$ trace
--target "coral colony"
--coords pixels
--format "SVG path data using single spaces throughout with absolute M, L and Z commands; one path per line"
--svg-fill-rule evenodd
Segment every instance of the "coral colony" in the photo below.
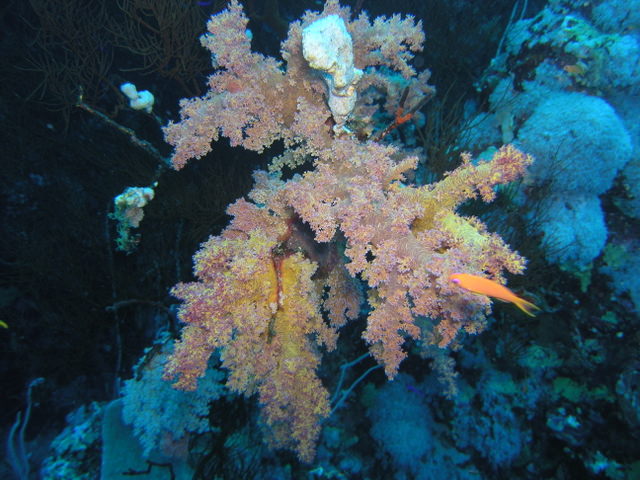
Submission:
M 417 105 L 433 94 L 428 71 L 417 72 L 411 64 L 415 52 L 421 51 L 424 38 L 421 24 L 411 16 L 369 19 L 365 12 L 352 20 L 349 9 L 329 0 L 321 12 L 309 12 L 289 26 L 288 38 L 281 44 L 284 63 L 251 51 L 251 34 L 247 29 L 248 20 L 237 0 L 209 20 L 202 43 L 211 53 L 215 73 L 209 77 L 209 91 L 202 97 L 181 101 L 181 120 L 165 127 L 166 140 L 175 147 L 171 164 L 178 170 L 211 151 L 211 143 L 224 136 L 233 145 L 261 153 L 275 142 L 284 144 L 284 152 L 272 160 L 269 171 L 256 171 L 253 191 L 227 208 L 233 219 L 220 235 L 209 238 L 194 256 L 196 282 L 178 284 L 171 292 L 182 301 L 179 316 L 184 326 L 163 373 L 180 390 L 194 390 L 205 373 L 212 354 L 219 349 L 229 388 L 248 396 L 257 393 L 266 437 L 271 446 L 292 449 L 303 462 L 313 460 L 321 425 L 331 411 L 328 393 L 317 373 L 323 352 L 335 350 L 342 325 L 366 316 L 365 339 L 371 354 L 393 380 L 407 352 L 403 346 L 410 337 L 426 352 L 436 346 L 442 349 L 455 345 L 458 332 L 478 333 L 485 328 L 492 301 L 486 296 L 472 293 L 449 280 L 453 273 L 467 273 L 505 284 L 504 272 L 522 273 L 525 261 L 476 218 L 462 216 L 456 209 L 468 199 L 494 200 L 496 186 L 519 179 L 533 159 L 510 145 L 502 146 L 489 161 L 476 161 L 464 154 L 461 165 L 437 183 L 419 186 L 408 181 L 419 160 L 396 145 L 381 143 L 374 120 L 381 109 L 392 119 L 404 105 Z M 445 375 L 454 373 L 443 357 L 434 356 Z
M 572 478 L 640 479 L 640 365 L 638 317 L 640 305 L 640 0 L 528 0 L 407 2 L 415 14 L 373 18 L 367 11 L 394 11 L 389 0 L 297 1 L 240 2 L 165 0 L 15 2 L 3 10 L 11 34 L 0 35 L 8 66 L 0 71 L 9 94 L 0 97 L 3 149 L 0 309 L 6 462 L 0 462 L 0 477 L 93 480 L 140 478 L 266 480 Z M 420 67 L 426 63 L 439 73 L 436 79 Z M 68 425 L 53 440 L 63 414 Z M 422 22 L 434 41 L 426 47 Z M 59 106 L 67 116 L 43 110 Z

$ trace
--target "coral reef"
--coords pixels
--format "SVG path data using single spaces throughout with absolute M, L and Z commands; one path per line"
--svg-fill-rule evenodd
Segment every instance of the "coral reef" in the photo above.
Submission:
M 220 135 L 248 149 L 260 151 L 282 138 L 287 149 L 279 159 L 281 165 L 311 164 L 310 169 L 287 179 L 277 167 L 255 174 L 256 184 L 248 199 L 240 199 L 227 209 L 233 220 L 221 235 L 210 238 L 194 257 L 197 281 L 176 286 L 172 293 L 183 301 L 178 317 L 186 324 L 164 373 L 178 388 L 193 389 L 205 371 L 211 353 L 220 348 L 223 367 L 229 370 L 228 387 L 249 396 L 258 392 L 268 439 L 273 446 L 293 449 L 304 462 L 312 460 L 320 425 L 330 412 L 328 394 L 316 372 L 320 362 L 321 347 L 335 349 L 339 327 L 360 314 L 360 281 L 365 283 L 369 310 L 363 337 L 391 380 L 407 354 L 403 346 L 408 337 L 443 348 L 453 344 L 459 332 L 477 333 L 485 327 L 491 300 L 458 288 L 448 277 L 455 272 L 467 272 L 505 282 L 504 271 L 521 274 L 525 261 L 477 219 L 460 215 L 456 209 L 468 199 L 494 200 L 494 187 L 520 178 L 533 159 L 509 145 L 499 149 L 489 161 L 474 162 L 465 154 L 461 165 L 436 184 L 411 185 L 405 176 L 416 167 L 418 160 L 401 149 L 350 133 L 349 122 L 336 131 L 332 124 L 342 125 L 345 118 L 331 119 L 322 76 L 303 61 L 301 33 L 312 24 L 331 15 L 342 18 L 353 40 L 354 67 L 363 71 L 361 82 L 351 83 L 364 103 L 356 112 L 370 111 L 368 117 L 353 118 L 354 123 L 367 123 L 377 107 L 370 90 L 387 97 L 388 110 L 395 111 L 393 95 L 387 81 L 393 69 L 405 78 L 404 94 L 418 99 L 431 92 L 427 72 L 418 73 L 410 66 L 411 52 L 420 49 L 423 38 L 420 25 L 410 17 L 377 18 L 372 24 L 365 13 L 351 21 L 349 9 L 329 0 L 322 13 L 306 13 L 302 20 L 291 25 L 288 39 L 281 45 L 286 68 L 273 59 L 251 52 L 245 14 L 235 0 L 228 9 L 211 18 L 202 44 L 211 50 L 217 71 L 209 79 L 210 91 L 202 98 L 182 101 L 181 121 L 165 128 L 166 140 L 174 146 L 173 166 L 182 169 L 189 159 L 205 155 Z M 415 319 L 425 317 L 434 328 L 420 328 Z
M 467 144 L 468 148 L 484 149 L 490 144 L 496 145 L 501 135 L 538 159 L 525 178 L 521 201 L 534 200 L 536 192 L 542 191 L 540 208 L 529 217 L 531 231 L 544 237 L 546 259 L 572 272 L 587 272 L 603 250 L 607 239 L 607 227 L 599 196 L 611 189 L 619 172 L 625 176 L 630 198 L 619 201 L 633 212 L 637 203 L 637 152 L 634 116 L 637 116 L 637 87 L 640 76 L 639 44 L 637 34 L 625 30 L 636 28 L 628 21 L 636 15 L 632 3 L 600 2 L 588 14 L 577 2 L 559 0 L 551 2 L 533 17 L 515 22 L 505 33 L 504 51 L 495 59 L 483 78 L 483 86 L 489 96 L 491 115 L 480 111 L 475 119 L 485 124 L 481 130 L 492 132 L 482 138 L 472 135 Z M 610 31 L 611 22 L 628 25 L 615 31 Z

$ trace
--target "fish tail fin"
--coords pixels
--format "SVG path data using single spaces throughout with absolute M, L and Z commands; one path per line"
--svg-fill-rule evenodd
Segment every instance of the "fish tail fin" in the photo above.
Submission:
M 516 306 L 526 314 L 532 317 L 536 316 L 534 312 L 541 310 L 536 305 L 522 298 L 518 297 L 513 302 Z

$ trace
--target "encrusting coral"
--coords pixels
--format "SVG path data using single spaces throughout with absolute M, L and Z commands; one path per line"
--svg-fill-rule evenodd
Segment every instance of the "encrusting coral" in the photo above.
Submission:
M 217 70 L 209 79 L 210 92 L 202 98 L 182 101 L 181 122 L 166 127 L 166 139 L 176 147 L 172 163 L 179 170 L 191 158 L 204 156 L 221 134 L 234 144 L 258 151 L 283 138 L 286 150 L 273 164 L 311 164 L 307 171 L 285 181 L 277 167 L 254 173 L 256 184 L 248 199 L 240 199 L 227 209 L 233 219 L 221 235 L 209 238 L 194 257 L 197 281 L 177 285 L 171 293 L 183 301 L 179 315 L 185 325 L 164 373 L 181 389 L 195 389 L 213 351 L 219 348 L 223 365 L 229 372 L 228 387 L 247 396 L 258 393 L 269 444 L 294 450 L 303 461 L 312 461 L 321 423 L 330 413 L 329 396 L 316 372 L 323 348 L 335 350 L 340 326 L 359 317 L 364 290 L 370 307 L 363 337 L 391 380 L 407 354 L 402 347 L 408 337 L 420 340 L 419 345 L 450 346 L 460 329 L 474 334 L 484 328 L 491 300 L 459 288 L 448 279 L 455 271 L 482 275 L 504 284 L 503 272 L 521 273 L 525 261 L 478 220 L 455 213 L 461 203 L 478 196 L 489 202 L 495 197 L 494 186 L 518 179 L 532 160 L 511 146 L 501 147 L 489 162 L 473 162 L 465 155 L 460 166 L 434 185 L 410 185 L 405 175 L 417 167 L 418 158 L 404 154 L 400 148 L 350 134 L 347 123 L 342 132 L 334 130 L 322 78 L 303 61 L 301 40 L 303 29 L 315 21 L 330 15 L 340 16 L 353 40 L 354 66 L 362 71 L 355 116 L 378 107 L 371 99 L 385 97 L 387 114 L 392 115 L 402 89 L 391 88 L 390 73 L 399 72 L 414 98 L 432 93 L 427 72 L 417 73 L 408 63 L 424 41 L 421 24 L 410 17 L 377 18 L 372 24 L 364 13 L 350 21 L 350 10 L 328 0 L 322 13 L 309 12 L 291 25 L 282 52 L 287 69 L 273 59 L 251 52 L 246 18 L 236 0 L 211 20 L 202 44 L 211 50 Z M 425 317 L 434 328 L 423 327 Z M 361 116 L 360 122 L 374 121 Z

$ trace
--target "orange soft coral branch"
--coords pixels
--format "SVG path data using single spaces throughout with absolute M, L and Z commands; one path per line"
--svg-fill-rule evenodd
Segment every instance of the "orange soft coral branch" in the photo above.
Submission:
M 354 288 L 350 301 L 346 297 L 349 290 L 347 279 L 336 266 L 325 275 L 316 276 L 317 265 L 299 251 L 293 251 L 289 243 L 300 234 L 289 209 L 283 209 L 272 196 L 269 208 L 257 206 L 244 200 L 237 201 L 228 210 L 235 218 L 221 236 L 210 238 L 195 256 L 195 273 L 199 281 L 177 285 L 171 292 L 183 301 L 178 317 L 186 324 L 165 369 L 165 378 L 176 380 L 175 387 L 183 389 L 195 389 L 198 378 L 204 374 L 210 356 L 215 349 L 221 349 L 222 364 L 229 372 L 227 387 L 249 396 L 258 391 L 264 423 L 270 427 L 267 436 L 272 446 L 290 448 L 304 461 L 312 461 L 321 421 L 329 414 L 329 396 L 316 374 L 320 359 L 320 346 L 335 349 L 337 335 L 335 329 L 325 323 L 321 311 L 322 302 L 320 296 L 325 283 L 332 289 L 336 286 L 343 286 L 345 291 L 332 291 L 326 302 L 332 309 L 332 325 L 342 325 L 345 316 L 353 318 L 357 313 L 359 298 Z M 305 243 L 295 241 L 297 250 Z
M 453 289 L 447 280 L 450 274 L 459 271 L 482 272 L 486 270 L 498 277 L 504 268 L 517 274 L 524 268 L 524 261 L 497 236 L 488 232 L 480 220 L 459 216 L 455 209 L 465 201 L 479 195 L 488 200 L 494 186 L 517 179 L 532 160 L 511 146 L 502 147 L 489 162 L 472 163 L 466 156 L 462 165 L 438 183 L 423 187 L 413 187 L 402 184 L 402 173 L 416 164 L 409 158 L 397 164 L 395 149 L 370 142 L 363 144 L 351 139 L 333 141 L 330 151 L 319 151 L 320 158 L 316 170 L 290 182 L 284 188 L 287 202 L 313 229 L 319 242 L 331 239 L 339 228 L 346 240 L 345 254 L 349 261 L 346 266 L 352 276 L 358 275 L 369 284 L 369 303 L 372 308 L 363 337 L 372 345 L 371 352 L 384 367 L 387 374 L 392 379 L 406 355 L 403 346 L 405 337 L 418 338 L 421 334 L 415 323 L 416 316 L 427 316 L 438 322 L 439 337 L 433 340 L 441 346 L 448 345 L 461 329 L 474 333 L 483 329 L 488 303 L 482 299 L 473 299 Z
M 312 461 L 314 454 L 316 441 L 320 431 L 320 423 L 329 413 L 329 396 L 315 373 L 320 360 L 319 352 L 312 342 L 310 335 L 314 335 L 318 344 L 325 344 L 331 349 L 335 348 L 336 334 L 323 321 L 319 308 L 319 299 L 311 278 L 317 267 L 299 254 L 294 254 L 281 259 L 279 271 L 281 279 L 281 302 L 275 315 L 268 341 L 263 347 L 262 361 L 256 373 L 259 379 L 258 391 L 265 421 L 270 427 L 268 437 L 273 446 L 294 449 L 303 461 Z

